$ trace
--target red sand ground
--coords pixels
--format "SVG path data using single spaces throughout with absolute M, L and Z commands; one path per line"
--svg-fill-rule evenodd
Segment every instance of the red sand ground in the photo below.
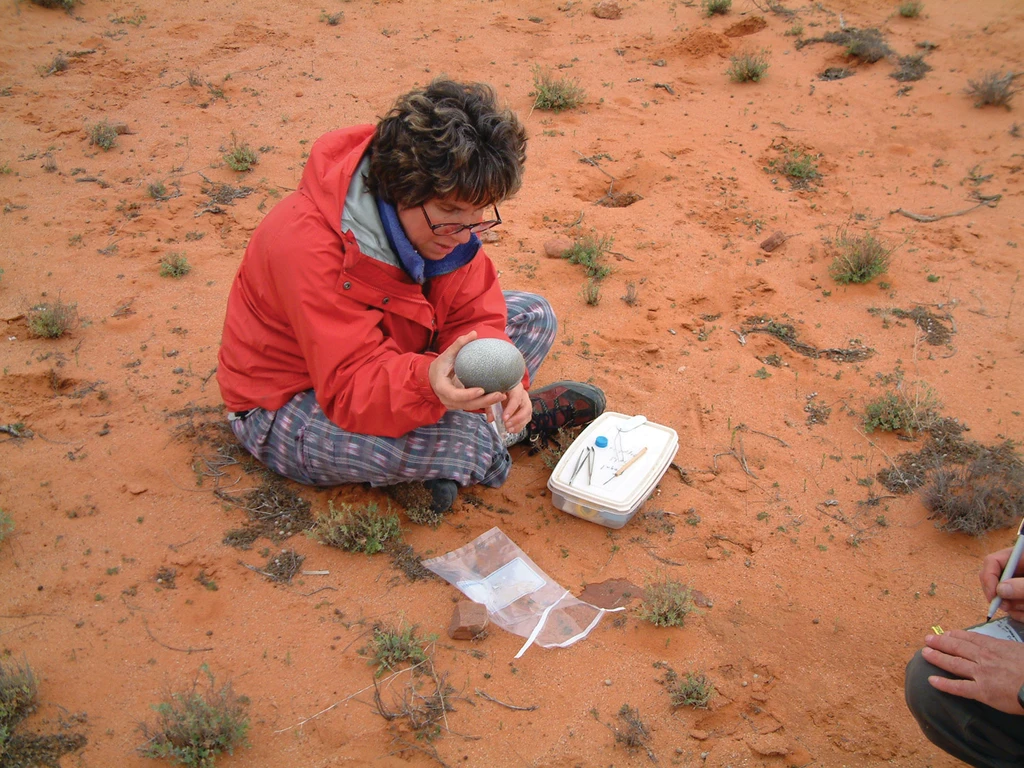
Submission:
M 868 482 L 894 455 L 921 445 L 861 431 L 863 409 L 898 369 L 910 388 L 923 381 L 982 443 L 1024 438 L 1020 413 L 1024 139 L 1010 134 L 1020 109 L 975 108 L 963 88 L 988 70 L 1024 71 L 1024 14 L 1015 0 L 927 1 L 920 19 L 900 18 L 893 2 L 839 0 L 795 6 L 796 18 L 761 12 L 743 0 L 726 16 L 706 19 L 695 2 L 623 1 L 619 20 L 595 19 L 589 2 L 244 2 L 234 3 L 88 0 L 70 14 L 13 1 L 0 7 L 0 321 L 3 327 L 0 424 L 23 422 L 36 437 L 0 443 L 0 505 L 16 527 L 0 547 L 0 647 L 29 661 L 39 678 L 39 710 L 21 728 L 52 731 L 74 712 L 89 743 L 63 765 L 141 766 L 137 726 L 167 691 L 184 689 L 203 663 L 252 700 L 252 748 L 217 761 L 224 766 L 431 765 L 646 765 L 651 758 L 614 742 L 620 706 L 635 706 L 651 732 L 649 748 L 662 765 L 953 765 L 923 739 L 902 702 L 903 667 L 930 625 L 968 626 L 985 610 L 975 575 L 983 554 L 1007 544 L 1006 531 L 977 540 L 936 530 L 916 495 L 860 504 L 883 489 Z M 197 484 L 191 461 L 205 446 L 175 436 L 181 408 L 220 404 L 213 375 L 225 298 L 248 237 L 268 208 L 296 185 L 310 142 L 330 128 L 377 119 L 397 94 L 440 74 L 490 82 L 526 122 L 531 136 L 526 187 L 504 208 L 499 240 L 487 246 L 508 287 L 543 293 L 561 315 L 560 339 L 539 380 L 591 379 L 606 390 L 610 407 L 675 427 L 688 484 L 672 469 L 646 509 L 670 512 L 672 535 L 640 517 L 617 533 L 568 516 L 551 507 L 542 457 L 519 454 L 508 485 L 477 494 L 506 515 L 462 502 L 438 530 L 405 524 L 407 540 L 420 555 L 446 553 L 496 524 L 573 593 L 606 578 L 682 579 L 714 601 L 678 630 L 607 618 L 589 639 L 568 650 L 533 649 L 513 664 L 521 639 L 497 630 L 476 644 L 447 640 L 454 590 L 440 581 L 409 583 L 385 558 L 349 555 L 295 535 L 285 544 L 307 556 L 303 569 L 330 571 L 278 587 L 239 563 L 263 567 L 265 540 L 243 553 L 220 542 L 245 516 Z M 461 695 L 439 740 L 402 755 L 372 703 L 372 670 L 358 653 L 373 622 L 400 622 L 440 635 L 432 657 Z M 841 26 L 878 27 L 900 56 L 931 40 L 929 74 L 903 93 L 891 60 L 860 66 L 832 44 L 794 48 L 793 25 L 816 37 Z M 830 278 L 828 241 L 844 226 L 897 246 L 888 274 L 866 286 L 841 287 Z M 583 303 L 581 268 L 543 254 L 547 239 L 583 232 L 615 238 L 598 307 Z M 802 340 L 819 347 L 868 346 L 876 354 L 856 365 L 800 356 L 768 335 L 735 333 L 756 315 L 794 323 Z M 671 710 L 655 661 L 708 674 L 718 691 L 709 711 Z M 588 95 L 582 109 L 556 114 L 530 109 L 534 65 L 577 79 Z M 76 304 L 82 322 L 59 341 L 31 338 L 24 317 L 30 306 L 57 298 Z M 782 145 L 817 155 L 822 180 L 802 192 L 766 169 Z M 951 320 L 956 332 L 947 346 L 929 346 L 915 325 L 867 311 L 921 306 Z M 734 84 L 725 75 L 732 53 L 767 49 L 771 68 L 760 84 Z M 947 213 L 968 208 L 972 169 L 981 194 L 1003 195 L 997 206 L 923 224 L 892 212 Z M 204 178 L 255 189 L 219 212 L 205 210 Z M 259 165 L 247 175 L 230 171 L 221 158 L 234 137 L 260 150 Z M 109 153 L 88 145 L 85 129 L 104 118 L 128 126 Z M 379 492 L 346 488 L 302 493 L 321 512 L 331 499 L 386 502 Z M 610 178 L 644 199 L 626 208 L 598 207 Z M 159 276 L 159 259 L 183 251 L 194 269 L 180 281 Z M 833 410 L 827 424 L 806 424 L 811 394 Z M 835 82 L 817 79 L 827 66 L 851 66 L 856 76 Z M 178 569 L 177 590 L 162 589 L 154 579 L 161 566 Z M 769 255 L 757 245 L 776 229 L 793 236 Z M 477 691 L 537 710 L 515 712 L 476 695 Z M 174 197 L 156 202 L 146 191 L 161 181 Z M 68 70 L 43 77 L 60 51 Z M 635 307 L 620 300 L 631 282 L 639 294 Z M 336 27 L 321 21 L 321 10 L 345 15 Z M 412 677 L 404 673 L 387 684 L 395 695 Z M 202 570 L 219 588 L 211 592 L 195 580 Z M 233 493 L 258 482 L 243 474 Z

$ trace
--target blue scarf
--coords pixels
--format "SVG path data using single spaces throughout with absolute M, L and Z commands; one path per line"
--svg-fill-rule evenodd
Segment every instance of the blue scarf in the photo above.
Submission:
M 426 260 L 417 251 L 408 238 L 400 223 L 396 207 L 378 197 L 377 206 L 386 236 L 392 248 L 396 252 L 403 267 L 413 280 L 422 285 L 428 279 L 452 272 L 468 263 L 474 258 L 481 246 L 481 240 L 473 233 L 468 242 L 457 246 L 441 260 Z

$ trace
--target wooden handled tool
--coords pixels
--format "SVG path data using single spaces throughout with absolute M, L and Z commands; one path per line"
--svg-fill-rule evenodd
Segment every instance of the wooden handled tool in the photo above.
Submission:
M 645 445 L 633 456 L 622 465 L 605 483 L 606 484 L 621 475 L 631 466 L 639 460 L 647 451 L 647 447 Z

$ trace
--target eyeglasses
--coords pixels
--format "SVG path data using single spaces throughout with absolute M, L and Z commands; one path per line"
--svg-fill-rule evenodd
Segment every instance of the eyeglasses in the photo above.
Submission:
M 420 206 L 429 227 L 435 235 L 449 236 L 458 234 L 468 229 L 471 233 L 480 233 L 498 226 L 502 221 L 496 205 L 494 205 L 494 219 L 481 221 L 474 224 L 448 223 L 432 223 L 424 206 Z

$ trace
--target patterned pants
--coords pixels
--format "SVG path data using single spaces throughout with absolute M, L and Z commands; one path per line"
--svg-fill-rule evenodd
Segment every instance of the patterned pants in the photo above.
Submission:
M 378 486 L 440 478 L 453 479 L 461 485 L 481 484 L 497 488 L 506 480 L 512 461 L 501 440 L 482 414 L 450 410 L 435 424 L 420 427 L 397 439 L 347 432 L 330 421 L 319 407 L 312 389 L 297 394 L 276 412 L 256 408 L 243 418 L 229 420 L 233 431 L 245 449 L 272 470 L 302 484 L 320 486 L 365 482 Z M 537 295 L 514 291 L 504 292 L 508 310 L 507 335 L 523 355 L 532 381 L 554 341 L 557 322 L 549 302 Z

